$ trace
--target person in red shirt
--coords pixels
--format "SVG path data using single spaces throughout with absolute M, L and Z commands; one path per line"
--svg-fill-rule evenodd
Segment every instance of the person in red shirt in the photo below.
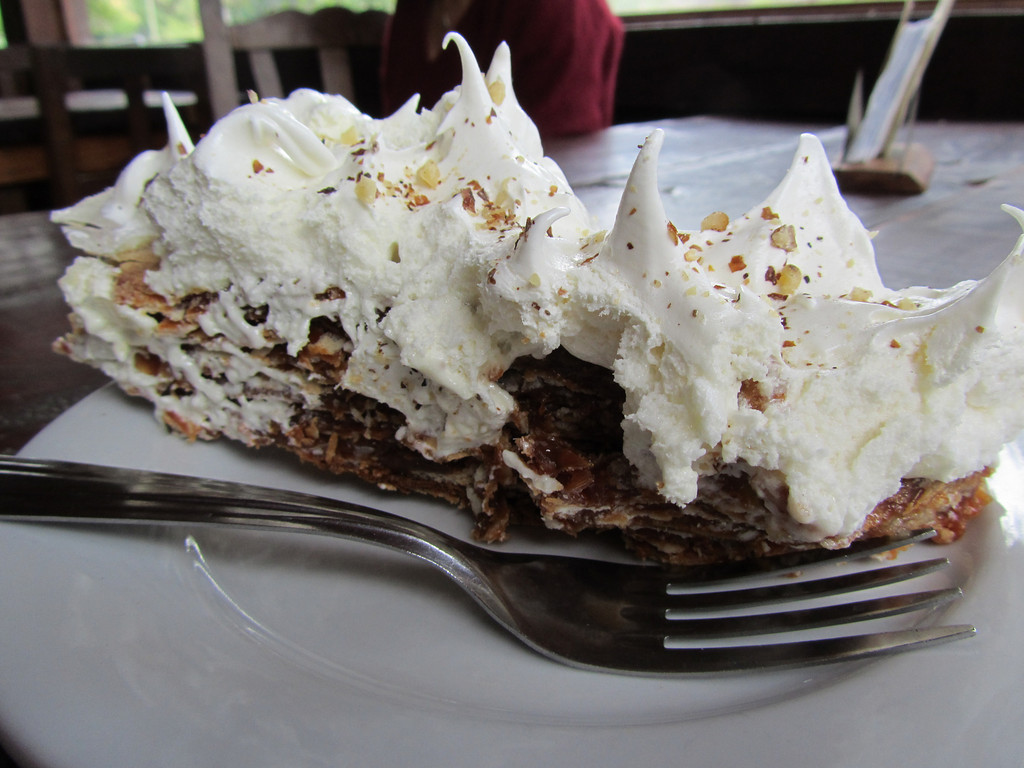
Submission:
M 518 100 L 545 138 L 584 133 L 607 127 L 612 122 L 615 84 L 624 36 L 622 21 L 612 13 L 604 0 L 398 0 L 385 37 L 382 65 L 382 106 L 388 115 L 418 92 L 423 106 L 433 106 L 442 95 L 462 81 L 459 57 L 453 46 L 442 50 L 443 35 L 454 30 L 467 39 L 485 72 L 496 47 L 503 41 L 510 45 L 513 85 Z

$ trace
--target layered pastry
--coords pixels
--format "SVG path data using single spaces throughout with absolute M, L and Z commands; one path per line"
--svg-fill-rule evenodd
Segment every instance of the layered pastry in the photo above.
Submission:
M 233 438 L 251 446 L 279 446 L 326 470 L 358 476 L 380 487 L 435 496 L 472 512 L 478 538 L 501 541 L 515 524 L 540 524 L 569 533 L 615 530 L 641 555 L 670 562 L 704 562 L 815 547 L 842 547 L 859 538 L 931 526 L 952 540 L 985 503 L 984 477 L 1002 445 L 1024 429 L 1024 411 L 1015 395 L 1024 374 L 1024 240 L 988 278 L 943 289 L 888 290 L 878 276 L 869 234 L 840 197 L 824 151 L 814 136 L 802 136 L 791 169 L 769 198 L 741 216 L 710 212 L 697 230 L 683 231 L 667 218 L 657 187 L 658 131 L 641 148 L 609 230 L 594 222 L 558 167 L 545 156 L 535 128 L 515 99 L 506 47 L 483 74 L 463 40 L 453 35 L 463 59 L 464 82 L 429 110 L 412 101 L 384 120 L 363 115 L 343 98 L 306 91 L 240 106 L 193 146 L 169 104 L 170 144 L 136 158 L 113 187 L 53 216 L 82 254 L 60 282 L 71 309 L 71 331 L 55 344 L 59 351 L 102 369 L 128 393 L 149 399 L 163 424 L 190 439 Z

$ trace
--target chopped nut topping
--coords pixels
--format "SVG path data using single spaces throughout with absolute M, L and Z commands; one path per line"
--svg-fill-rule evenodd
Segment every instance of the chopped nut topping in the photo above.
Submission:
M 372 204 L 378 193 L 377 186 L 375 182 L 371 177 L 363 175 L 358 178 L 355 185 L 355 193 L 358 200 L 366 205 Z
M 348 146 L 352 146 L 358 143 L 361 139 L 358 131 L 354 125 L 350 125 L 338 138 L 338 143 Z
M 490 96 L 493 103 L 499 106 L 503 103 L 506 95 L 506 87 L 504 83 L 501 79 L 498 79 L 488 84 L 487 88 Z
M 743 255 L 737 255 L 732 257 L 729 263 L 730 272 L 736 272 L 741 271 L 746 268 L 746 264 Z
M 513 211 L 517 202 L 514 197 L 508 189 L 511 179 L 505 179 L 502 183 L 495 201 L 496 205 L 507 211 Z
M 416 179 L 424 185 L 432 189 L 439 185 L 441 178 L 441 172 L 435 160 L 429 159 L 416 171 Z
M 728 228 L 729 222 L 729 218 L 727 214 L 721 211 L 717 211 L 706 216 L 701 223 L 701 230 L 710 230 L 722 232 Z
M 777 293 L 789 296 L 795 293 L 800 286 L 802 277 L 801 271 L 796 265 L 790 264 L 785 264 L 782 269 L 775 284 L 777 289 Z
M 784 225 L 774 230 L 771 235 L 771 244 L 775 247 L 788 252 L 796 251 L 797 247 L 794 225 Z
M 872 293 L 871 291 L 860 287 L 854 287 L 849 293 L 847 297 L 852 301 L 867 302 L 871 299 Z
M 676 227 L 670 220 L 667 224 L 668 233 L 673 245 L 678 245 L 680 241 L 678 229 Z

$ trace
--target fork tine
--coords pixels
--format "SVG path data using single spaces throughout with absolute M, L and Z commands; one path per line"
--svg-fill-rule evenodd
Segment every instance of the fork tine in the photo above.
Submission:
M 948 565 L 949 561 L 943 558 L 897 565 L 805 581 L 799 581 L 760 587 L 710 592 L 699 592 L 676 594 L 637 596 L 636 605 L 646 605 L 657 604 L 667 609 L 678 610 L 709 610 L 776 603 L 787 601 L 834 595 L 892 584 L 931 573 Z
M 746 559 L 738 561 L 705 565 L 668 567 L 672 583 L 709 583 L 745 579 L 755 576 L 836 564 L 850 560 L 860 559 L 902 548 L 933 538 L 936 532 L 931 528 L 917 530 L 902 536 L 879 537 L 855 541 L 845 548 L 837 549 L 814 548 L 785 554 Z
M 920 648 L 927 645 L 969 637 L 975 634 L 975 627 L 968 625 L 918 628 L 836 638 L 831 638 L 745 647 L 738 654 L 736 647 L 694 649 L 702 668 L 723 672 L 732 670 L 780 668 L 855 660 Z M 673 655 L 677 650 L 689 656 L 692 652 L 685 649 L 667 649 Z
M 783 555 L 776 555 L 731 562 L 706 565 L 671 565 L 605 564 L 603 568 L 614 569 L 614 587 L 617 594 L 645 593 L 662 586 L 670 585 L 687 586 L 700 586 L 746 580 L 752 577 L 821 568 L 905 548 L 934 537 L 935 533 L 933 529 L 922 529 L 900 537 L 882 537 L 858 541 L 843 549 L 811 549 Z
M 735 637 L 801 630 L 886 618 L 918 610 L 932 609 L 962 597 L 962 589 L 956 587 L 876 598 L 837 605 L 822 606 L 806 609 L 723 617 L 677 619 L 662 611 L 660 616 L 653 607 L 641 609 L 624 609 L 622 617 L 630 619 L 652 632 L 660 632 L 674 637 L 692 639 L 718 637 Z
M 689 675 L 778 670 L 832 663 L 864 660 L 918 649 L 928 646 L 972 637 L 977 631 L 970 624 L 932 627 L 922 627 L 842 637 L 746 646 L 673 648 L 667 638 L 651 637 L 622 638 L 622 651 L 628 650 L 630 656 L 628 664 L 618 665 L 602 658 L 600 666 L 631 674 L 654 675 Z M 585 660 L 576 660 L 575 666 L 589 666 Z

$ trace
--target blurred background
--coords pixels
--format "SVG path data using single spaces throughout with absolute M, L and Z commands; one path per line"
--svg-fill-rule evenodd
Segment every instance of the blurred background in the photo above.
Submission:
M 211 84 L 210 50 L 202 65 L 191 59 L 210 43 L 209 17 L 204 31 L 203 0 L 0 0 L 0 58 L 0 135 L 0 212 L 43 209 L 64 204 L 109 182 L 113 172 L 143 144 L 160 142 L 156 89 L 172 88 L 193 132 L 199 134 L 220 111 Z M 843 124 L 857 76 L 870 86 L 883 65 L 904 3 L 895 0 L 607 0 L 625 30 L 615 78 L 611 121 L 621 123 L 707 114 L 755 119 Z M 1024 0 L 958 0 L 946 26 L 920 92 L 916 115 L 923 120 L 1011 121 L 1024 119 Z M 110 131 L 125 101 L 101 109 L 77 92 L 91 87 L 132 91 L 107 70 L 90 76 L 85 58 L 69 59 L 60 49 L 109 51 L 121 57 L 116 67 L 143 75 L 151 130 L 139 128 L 146 119 L 136 115 L 134 133 L 107 162 L 99 163 L 95 149 L 75 159 L 59 156 L 58 148 Z M 340 5 L 363 17 L 386 20 L 395 10 L 397 0 L 218 0 L 226 26 L 242 25 L 287 9 L 308 13 Z M 381 91 L 382 45 L 364 39 L 349 43 L 346 53 L 352 84 L 351 99 L 365 112 L 379 117 L 384 107 Z M 297 46 L 273 52 L 284 94 L 299 86 L 325 87 L 309 51 Z M 237 84 L 230 98 L 256 86 L 253 61 L 235 49 Z M 47 77 L 65 82 L 60 97 L 45 93 Z M 174 69 L 173 56 L 182 56 L 178 80 L 170 72 L 158 83 L 157 70 Z M 54 180 L 56 174 L 73 166 L 80 179 Z M 915 4 L 913 14 L 927 16 L 935 3 Z M 40 49 L 50 58 L 50 72 L 41 72 Z M 72 115 L 49 118 L 62 102 Z M 475 51 L 485 66 L 493 51 Z M 55 139 L 51 124 L 66 123 Z M 84 172 L 82 164 L 106 166 Z

